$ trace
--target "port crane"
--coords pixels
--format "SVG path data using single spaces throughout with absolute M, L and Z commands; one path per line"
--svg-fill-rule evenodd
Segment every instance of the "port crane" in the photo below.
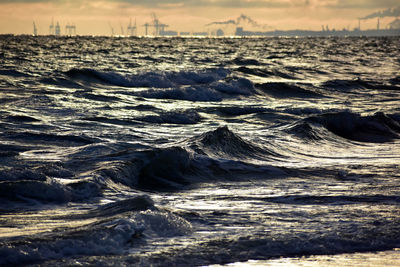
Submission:
M 127 34 L 131 36 L 136 36 L 137 34 L 136 18 L 135 21 L 134 25 L 132 25 L 132 20 L 131 18 L 128 26 L 127 29 Z M 147 30 L 146 31 L 147 33 Z
M 155 36 L 159 36 L 164 34 L 165 30 L 169 25 L 161 23 L 159 19 L 157 17 L 155 13 L 152 14 L 153 19 L 151 23 L 146 23 L 143 25 L 145 28 L 145 34 L 147 37 L 148 33 L 148 28 L 150 27 L 154 27 L 154 30 L 153 35 Z

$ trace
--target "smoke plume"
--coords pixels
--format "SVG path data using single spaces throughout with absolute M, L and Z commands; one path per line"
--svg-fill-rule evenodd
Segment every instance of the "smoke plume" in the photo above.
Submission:
M 376 12 L 368 15 L 360 19 L 364 20 L 376 18 L 392 17 L 396 17 L 400 16 L 400 7 L 396 7 L 398 8 L 391 8 L 381 11 Z
M 206 25 L 206 26 L 219 25 L 234 25 L 238 26 L 244 23 L 247 23 L 254 27 L 261 28 L 267 28 L 267 25 L 263 25 L 259 24 L 251 18 L 250 17 L 243 14 L 242 13 L 239 17 L 234 20 L 233 19 L 225 21 L 213 22 Z

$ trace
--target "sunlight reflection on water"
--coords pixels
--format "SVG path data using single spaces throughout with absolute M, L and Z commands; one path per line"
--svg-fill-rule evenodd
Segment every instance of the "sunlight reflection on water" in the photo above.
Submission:
M 283 258 L 268 260 L 250 260 L 246 262 L 239 262 L 223 265 L 211 265 L 208 267 L 220 267 L 224 266 L 229 267 L 253 267 L 258 266 L 292 267 L 299 266 L 306 267 L 323 266 L 327 267 L 340 266 L 377 266 L 400 266 L 400 249 L 394 249 L 394 250 L 371 253 L 358 253 L 350 254 L 328 255 L 322 255 L 306 257 L 290 258 Z

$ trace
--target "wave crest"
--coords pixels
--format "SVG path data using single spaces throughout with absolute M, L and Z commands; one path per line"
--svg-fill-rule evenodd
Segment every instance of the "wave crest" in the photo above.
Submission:
M 102 71 L 86 68 L 74 68 L 64 73 L 69 77 L 87 82 L 91 82 L 95 81 L 118 86 L 127 87 L 139 87 L 162 88 L 169 88 L 181 85 L 190 85 L 207 84 L 226 78 L 230 73 L 228 70 L 220 68 L 201 71 L 191 71 L 169 72 L 146 72 L 135 74 L 124 74 L 112 71 Z
M 195 101 L 220 101 L 225 98 L 240 95 L 250 95 L 254 93 L 254 84 L 248 79 L 231 76 L 229 70 L 221 68 L 196 71 L 162 72 L 147 72 L 135 74 L 123 74 L 116 72 L 107 72 L 84 68 L 82 69 L 72 69 L 64 73 L 74 80 L 90 83 L 103 83 L 117 86 L 135 88 L 146 88 L 146 90 L 137 91 L 132 94 L 147 98 L 184 100 Z
M 191 148 L 198 152 L 202 154 L 223 156 L 240 158 L 247 157 L 253 157 L 258 154 L 260 155 L 264 154 L 268 154 L 268 152 L 257 146 L 243 139 L 231 131 L 229 129 L 227 126 L 217 128 L 216 130 L 204 133 L 199 136 L 192 139 L 192 143 Z
M 328 113 L 308 118 L 307 121 L 317 123 L 321 125 L 334 134 L 350 140 L 364 142 L 380 143 L 392 141 L 395 139 L 400 139 L 400 120 L 394 115 L 387 115 L 381 112 L 368 116 L 363 116 L 347 111 L 332 113 Z
M 241 179 L 241 177 L 255 177 L 265 178 L 284 174 L 283 170 L 272 166 L 267 163 L 271 156 L 280 156 L 271 151 L 262 147 L 252 144 L 229 130 L 228 127 L 224 126 L 217 129 L 188 139 L 180 143 L 176 146 L 161 148 L 157 148 L 138 152 L 133 155 L 133 159 L 117 163 L 110 166 L 104 166 L 99 173 L 101 177 L 108 178 L 115 182 L 123 184 L 132 188 L 137 188 L 142 190 L 159 191 L 167 191 L 183 189 L 188 186 L 203 182 L 208 182 L 223 179 Z M 257 159 L 261 165 L 253 163 Z

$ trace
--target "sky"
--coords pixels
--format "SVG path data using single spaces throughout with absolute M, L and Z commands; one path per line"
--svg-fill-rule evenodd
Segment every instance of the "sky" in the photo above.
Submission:
M 59 22 L 63 34 L 67 24 L 75 24 L 78 35 L 111 35 L 112 31 L 116 34 L 127 34 L 126 29 L 130 21 L 137 22 L 139 36 L 144 34 L 144 24 L 151 21 L 154 13 L 162 23 L 169 25 L 168 30 L 192 32 L 211 31 L 221 28 L 227 34 L 233 34 L 235 27 L 240 26 L 250 30 L 287 30 L 294 29 L 321 30 L 322 26 L 328 25 L 330 29 L 352 29 L 358 26 L 358 18 L 365 18 L 361 23 L 361 29 L 371 29 L 377 27 L 377 14 L 382 17 L 379 21 L 382 29 L 395 19 L 392 9 L 400 7 L 399 0 L 160 0 L 63 0 L 0 0 L 0 34 L 12 33 L 17 34 L 33 34 L 33 22 L 35 22 L 39 34 L 48 34 L 51 21 Z M 240 22 L 239 26 L 231 21 Z

